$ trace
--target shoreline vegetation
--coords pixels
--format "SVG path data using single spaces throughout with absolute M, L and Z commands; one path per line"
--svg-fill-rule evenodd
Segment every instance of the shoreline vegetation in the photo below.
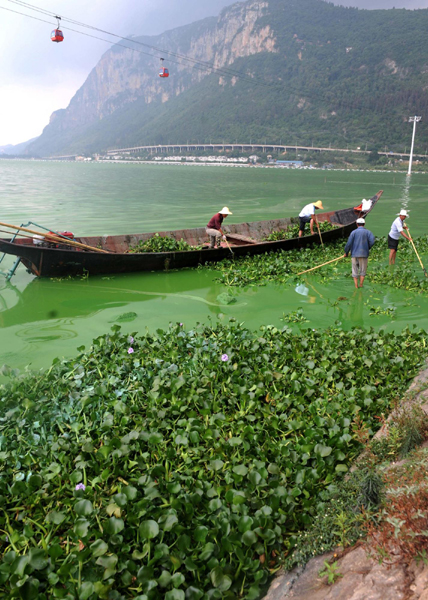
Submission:
M 16 376 L 0 388 L 1 414 L 1 526 L 0 597 L 51 598 L 129 598 L 203 598 L 259 598 L 271 575 L 284 563 L 292 565 L 340 540 L 333 530 L 323 546 L 319 539 L 308 547 L 306 529 L 317 524 L 317 513 L 335 497 L 342 508 L 339 492 L 355 499 L 364 487 L 365 471 L 340 488 L 343 476 L 364 446 L 360 431 L 371 437 L 404 391 L 428 354 L 423 331 L 407 330 L 398 335 L 359 329 L 348 332 L 335 328 L 323 332 L 307 329 L 295 334 L 288 328 L 263 327 L 256 334 L 231 321 L 227 326 L 199 327 L 186 332 L 180 324 L 141 337 L 122 335 L 118 325 L 71 361 L 56 361 L 44 374 Z M 360 534 L 358 514 L 346 539 Z
M 289 313 L 284 323 L 300 322 L 298 331 L 266 325 L 253 332 L 231 318 L 228 323 L 198 325 L 187 331 L 180 322 L 152 333 L 126 335 L 117 324 L 70 360 L 55 360 L 49 370 L 22 374 L 5 366 L 1 372 L 9 378 L 0 388 L 0 597 L 45 600 L 53 598 L 88 600 L 181 600 L 261 598 L 277 570 L 305 564 L 311 557 L 339 546 L 345 547 L 375 531 L 375 523 L 382 523 L 383 477 L 377 465 L 383 460 L 399 457 L 414 449 L 428 434 L 427 418 L 415 407 L 398 413 L 388 437 L 372 441 L 428 357 L 426 332 L 415 327 L 396 333 L 360 328 L 345 331 L 338 325 L 322 331 L 306 327 L 303 317 Z M 227 261 L 215 265 L 223 284 L 233 287 L 294 280 L 302 265 L 317 264 L 343 252 L 343 242 L 328 246 Z M 385 268 L 386 244 L 379 239 L 371 253 L 368 276 L 371 281 L 424 293 L 428 288 L 423 274 L 403 269 L 413 256 L 410 244 L 400 244 L 400 262 L 392 272 Z M 327 282 L 343 275 L 343 267 L 330 267 L 311 274 L 311 280 Z M 408 554 L 424 559 L 421 543 L 407 544 L 407 537 L 402 543 Z M 414 239 L 420 253 L 428 252 L 428 236 Z M 390 530 L 386 524 L 379 552 L 386 552 Z M 327 570 L 335 580 L 332 564 Z

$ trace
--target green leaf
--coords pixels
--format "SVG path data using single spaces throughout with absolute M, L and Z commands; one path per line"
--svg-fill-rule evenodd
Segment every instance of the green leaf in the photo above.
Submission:
M 105 570 L 103 576 L 103 580 L 110 578 L 116 571 L 116 567 L 118 560 L 118 556 L 114 554 L 107 556 L 102 556 L 97 559 L 96 564 L 102 566 Z
M 23 556 L 18 556 L 14 561 L 11 566 L 11 570 L 10 570 L 12 574 L 16 574 L 20 579 L 24 576 L 24 572 L 26 567 L 29 562 L 29 556 L 27 555 L 21 555 Z
M 45 551 L 41 549 L 31 548 L 28 555 L 30 565 L 33 569 L 37 570 L 41 570 L 46 567 L 48 563 L 48 559 Z
M 153 520 L 147 520 L 140 524 L 139 530 L 140 534 L 143 539 L 148 540 L 155 538 L 159 533 L 159 527 L 157 522 Z
M 171 574 L 169 571 L 165 570 L 164 570 L 158 580 L 158 582 L 159 586 L 163 588 L 167 587 L 170 583 L 171 579 Z
M 108 546 L 103 540 L 99 539 L 90 545 L 90 550 L 91 548 L 93 557 L 99 557 L 105 554 L 108 550 Z
M 28 483 L 31 488 L 37 489 L 41 487 L 43 482 L 43 480 L 41 476 L 37 474 L 34 474 L 33 476 L 32 474 L 28 480 Z
M 200 600 L 204 595 L 204 593 L 199 589 L 192 586 L 191 586 L 187 588 L 186 593 L 186 600 Z
M 189 443 L 187 436 L 179 435 L 177 435 L 175 439 L 175 443 L 176 445 L 180 445 L 187 446 Z
M 64 552 L 60 545 L 58 544 L 53 544 L 53 545 L 49 547 L 48 552 L 49 556 L 54 560 L 55 560 L 61 556 Z
M 79 600 L 88 600 L 95 590 L 94 585 L 92 582 L 83 582 L 79 590 Z
M 246 497 L 244 493 L 242 492 L 236 492 L 233 497 L 233 501 L 232 501 L 234 505 L 240 505 L 245 503 L 246 501 Z
M 253 523 L 254 522 L 252 518 L 248 516 L 243 516 L 239 519 L 238 524 L 238 529 L 241 533 L 245 533 L 247 531 L 251 530 Z
M 193 533 L 193 536 L 196 541 L 201 542 L 205 542 L 208 532 L 208 528 L 204 526 L 200 526 L 196 527 Z
M 49 524 L 50 523 L 57 525 L 61 524 L 66 518 L 66 514 L 62 512 L 52 511 L 46 515 L 46 520 Z
M 222 460 L 218 459 L 214 460 L 213 459 L 210 463 L 211 469 L 214 471 L 220 471 L 224 465 L 224 463 Z
M 232 581 L 230 577 L 224 574 L 223 570 L 219 567 L 217 567 L 211 571 L 210 576 L 213 586 L 218 589 L 222 592 L 226 592 L 230 587 L 232 585 Z
M 128 500 L 133 500 L 137 497 L 138 491 L 135 487 L 131 486 L 126 486 L 123 490 L 123 492 Z
M 87 536 L 90 525 L 90 523 L 85 519 L 81 518 L 76 520 L 76 522 L 74 526 L 74 530 L 76 534 L 79 538 L 83 538 Z
M 344 464 L 337 464 L 335 468 L 336 472 L 341 473 L 345 473 L 348 471 L 348 467 Z
M 262 479 L 261 475 L 256 471 L 254 470 L 250 472 L 249 477 L 249 478 L 251 482 L 254 486 L 258 486 Z
M 148 439 L 148 443 L 151 445 L 156 445 L 160 444 L 163 440 L 163 438 L 162 434 L 155 432 L 151 434 Z
M 252 531 L 251 530 L 247 530 L 247 531 L 243 533 L 242 538 L 243 543 L 248 546 L 250 546 L 256 543 L 257 542 L 257 538 L 256 534 Z
M 118 493 L 113 496 L 113 499 L 117 506 L 122 507 L 124 507 L 127 503 L 128 499 L 125 493 Z
M 174 514 L 169 514 L 163 525 L 164 532 L 165 531 L 171 531 L 176 524 L 178 523 L 178 519 L 176 515 Z
M 177 572 L 172 576 L 171 581 L 172 585 L 176 588 L 178 588 L 185 582 L 185 578 L 183 574 L 178 572 Z
M 233 447 L 238 446 L 242 444 L 242 439 L 239 437 L 232 437 L 228 439 L 228 444 Z
M 330 455 L 333 449 L 329 446 L 327 446 L 320 444 L 316 444 L 315 448 L 314 449 L 315 454 L 317 454 L 323 458 L 324 458 Z
M 184 591 L 176 589 L 170 590 L 172 591 L 167 592 L 165 596 L 165 600 L 185 600 L 185 595 Z
M 124 522 L 121 518 L 111 517 L 112 518 L 108 519 L 105 525 L 105 531 L 111 535 L 115 535 L 121 532 L 124 528 Z
M 209 542 L 207 543 L 206 543 L 200 555 L 199 554 L 199 559 L 202 563 L 203 562 L 207 561 L 211 556 L 214 551 L 215 547 L 213 543 Z
M 33 577 L 29 577 L 25 582 L 20 589 L 20 595 L 23 600 L 37 600 L 39 597 L 39 581 Z
M 82 481 L 83 477 L 83 475 L 81 471 L 75 471 L 70 475 L 70 479 L 71 483 L 75 485 Z
M 184 562 L 186 569 L 190 571 L 198 571 L 198 567 L 196 563 L 189 557 L 187 557 Z
M 222 503 L 220 499 L 218 498 L 214 498 L 209 502 L 208 507 L 209 511 L 212 512 L 219 510 L 222 506 Z
M 114 554 L 113 555 L 103 556 L 99 557 L 95 563 L 99 565 L 106 569 L 110 569 L 116 565 L 118 561 L 118 557 Z
M 87 516 L 91 515 L 93 511 L 93 507 L 91 502 L 89 500 L 83 499 L 84 500 L 80 500 L 75 504 L 74 509 L 76 513 L 80 516 Z
M 246 466 L 242 465 L 238 465 L 234 467 L 233 468 L 233 472 L 238 475 L 240 476 L 244 476 L 247 475 L 248 472 L 248 468 Z

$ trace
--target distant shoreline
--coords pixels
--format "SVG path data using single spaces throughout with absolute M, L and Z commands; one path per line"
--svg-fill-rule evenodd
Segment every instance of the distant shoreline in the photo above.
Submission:
M 69 161 L 52 158 L 53 159 L 19 158 L 4 158 L 0 157 L 0 160 L 7 161 L 13 160 L 31 162 L 49 162 L 81 164 L 96 164 L 100 163 L 107 164 L 126 164 L 139 165 L 137 164 L 168 166 L 197 166 L 239 168 L 262 168 L 292 171 L 299 170 L 332 172 L 330 171 L 352 172 L 393 173 L 407 175 L 407 172 L 403 170 L 379 169 L 360 169 L 338 168 L 332 168 L 324 169 L 320 167 L 292 167 L 280 166 L 273 164 L 245 164 L 214 162 L 193 162 L 153 161 L 131 160 L 106 159 L 86 161 Z M 413 171 L 411 175 L 418 174 L 428 174 L 428 171 Z

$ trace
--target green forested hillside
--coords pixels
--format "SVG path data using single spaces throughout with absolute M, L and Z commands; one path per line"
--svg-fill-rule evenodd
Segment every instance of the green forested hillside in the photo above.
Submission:
M 410 143 L 411 127 L 407 122 L 409 116 L 416 114 L 424 118 L 418 127 L 415 150 L 425 152 L 428 142 L 428 46 L 425 39 L 428 26 L 428 10 L 409 11 L 396 9 L 371 11 L 340 7 L 318 0 L 269 0 L 264 16 L 257 21 L 255 34 L 269 26 L 275 39 L 274 52 L 265 51 L 235 60 L 231 68 L 244 74 L 242 78 L 233 79 L 213 73 L 164 103 L 158 101 L 148 104 L 143 97 L 122 106 L 109 116 L 74 129 L 61 128 L 61 117 L 47 127 L 42 137 L 30 147 L 32 152 L 51 154 L 104 150 L 109 148 L 166 143 L 241 141 L 274 142 L 323 145 L 334 144 L 345 148 L 347 144 L 401 151 Z M 172 85 L 174 77 L 186 77 L 172 66 L 170 79 L 164 82 L 165 86 Z M 202 37 L 216 24 L 213 19 L 200 28 Z M 187 31 L 189 36 L 196 36 L 194 23 Z M 180 28 L 180 37 L 186 36 L 186 28 Z M 171 39 L 179 36 L 169 31 Z

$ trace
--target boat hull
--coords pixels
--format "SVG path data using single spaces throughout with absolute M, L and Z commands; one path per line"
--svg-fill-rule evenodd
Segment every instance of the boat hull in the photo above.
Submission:
M 286 251 L 321 243 L 317 234 L 272 242 L 260 241 L 245 243 L 245 235 L 240 236 L 244 239 L 230 249 L 225 248 L 153 253 L 128 253 L 119 250 L 142 239 L 150 237 L 154 234 L 142 234 L 138 236 L 109 236 L 89 238 L 79 238 L 83 243 L 111 250 L 109 253 L 103 253 L 62 248 L 51 248 L 33 244 L 31 239 L 11 241 L 0 238 L 0 252 L 17 256 L 30 272 L 39 277 L 65 277 L 85 274 L 98 275 L 147 271 L 165 271 L 193 267 L 234 257 L 257 255 L 280 250 Z M 353 208 L 332 212 L 318 214 L 319 221 L 328 220 L 338 226 L 322 234 L 324 244 L 347 237 L 356 226 L 356 215 Z M 232 235 L 241 232 L 254 237 L 279 228 L 281 224 L 289 225 L 297 222 L 295 218 L 273 221 L 264 221 L 227 226 L 228 234 Z M 159 235 L 168 234 L 178 239 L 187 236 L 183 239 L 200 241 L 202 236 L 206 236 L 204 229 L 199 229 L 168 232 L 161 232 Z M 381 190 L 373 199 L 373 207 L 382 193 Z

